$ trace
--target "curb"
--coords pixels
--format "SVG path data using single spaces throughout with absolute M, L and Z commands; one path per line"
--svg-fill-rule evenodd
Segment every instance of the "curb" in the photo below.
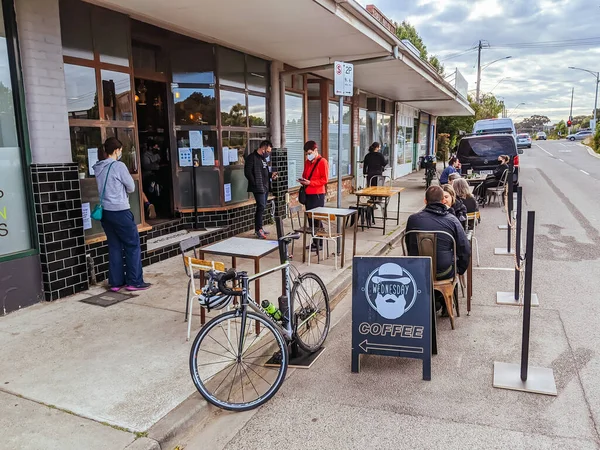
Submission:
M 600 154 L 596 153 L 592 148 L 587 145 L 583 144 L 580 145 L 582 145 L 586 148 L 587 152 L 592 156 L 597 158 L 600 159 Z
M 194 392 L 185 400 L 161 419 L 148 430 L 148 437 L 140 438 L 125 448 L 125 450 L 166 450 L 165 445 L 192 426 L 198 426 L 209 420 L 216 408 L 209 405 L 198 392 Z M 352 281 L 352 267 L 350 263 L 336 279 L 335 285 L 327 286 L 331 301 L 335 308 L 336 300 L 345 293 Z M 357 256 L 379 256 L 389 251 L 400 239 L 406 222 L 401 222 L 397 229 L 390 233 L 385 241 L 377 245 L 364 255 Z

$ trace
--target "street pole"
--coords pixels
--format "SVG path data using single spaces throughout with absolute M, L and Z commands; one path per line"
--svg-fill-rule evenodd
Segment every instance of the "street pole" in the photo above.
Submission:
M 478 47 L 478 54 L 477 71 L 477 75 L 476 96 L 476 102 L 479 103 L 480 99 L 480 92 L 481 70 L 481 60 L 482 42 L 483 41 L 479 40 Z
M 573 104 L 574 92 L 574 88 L 573 86 L 572 91 L 571 105 L 570 108 L 569 121 L 572 121 L 572 112 Z M 571 126 L 569 126 L 568 129 L 568 134 L 571 134 Z
M 597 111 L 598 91 L 598 86 L 600 83 L 600 72 L 599 72 L 597 73 L 596 74 L 596 85 L 595 100 L 593 118 L 594 123 L 593 130 L 591 131 L 595 132 L 596 126 L 597 124 L 596 119 Z
M 342 157 L 343 137 L 342 133 L 343 121 L 343 116 L 344 96 L 340 94 L 339 99 L 338 133 L 338 144 L 337 167 L 336 166 L 337 174 L 337 208 L 341 208 L 342 202 Z M 342 219 L 338 217 L 337 224 L 337 232 L 339 236 L 341 233 L 341 223 Z M 341 254 L 341 238 L 338 238 L 337 245 L 337 253 Z

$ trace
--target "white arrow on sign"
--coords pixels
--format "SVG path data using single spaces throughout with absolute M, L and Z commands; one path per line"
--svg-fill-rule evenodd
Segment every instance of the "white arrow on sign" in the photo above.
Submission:
M 390 351 L 394 352 L 401 351 L 411 353 L 424 353 L 423 348 L 421 347 L 415 347 L 398 345 L 375 343 L 369 343 L 366 339 L 358 345 L 363 351 L 368 352 L 370 348 L 370 350 L 386 351 Z

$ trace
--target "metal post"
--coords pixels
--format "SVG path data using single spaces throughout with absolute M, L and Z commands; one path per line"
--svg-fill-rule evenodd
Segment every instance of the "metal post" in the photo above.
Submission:
M 194 214 L 194 220 L 192 228 L 197 230 L 198 226 L 198 216 L 197 193 L 197 186 L 196 173 L 196 169 L 199 164 L 199 162 L 197 154 L 194 154 L 193 158 L 192 171 L 192 190 Z
M 338 140 L 337 175 L 337 208 L 341 208 L 342 200 L 342 157 L 343 137 L 342 132 L 343 128 L 343 116 L 344 96 L 340 95 L 339 98 L 339 106 L 338 129 Z M 337 232 L 339 236 L 341 232 L 341 218 L 338 218 L 337 223 Z M 341 240 L 342 239 L 338 238 L 337 243 L 337 248 L 336 250 L 338 254 L 341 252 Z
M 528 211 L 527 224 L 526 250 L 525 255 L 526 260 L 525 271 L 524 302 L 523 321 L 522 344 L 521 367 L 521 380 L 526 382 L 528 374 L 529 346 L 530 331 L 531 309 L 532 284 L 533 266 L 533 253 L 534 243 L 535 221 L 535 211 Z
M 598 93 L 598 86 L 600 83 L 600 72 L 596 74 L 596 85 L 594 113 L 593 114 L 594 128 L 592 131 L 595 133 L 597 122 L 596 123 L 597 116 L 597 112 L 596 114 L 597 109 Z
M 481 58 L 482 42 L 483 41 L 479 40 L 478 49 L 477 71 L 477 75 L 476 94 L 476 102 L 479 103 L 480 99 L 480 92 L 481 70 Z
M 511 236 L 512 228 L 510 222 L 512 222 L 513 200 L 513 164 L 509 164 L 507 179 L 508 187 L 508 195 L 506 209 L 507 207 L 508 216 L 507 231 L 508 229 L 507 242 L 507 253 L 510 254 L 511 252 Z
M 518 186 L 517 191 L 516 230 L 515 254 L 516 260 L 520 270 L 521 267 L 521 233 L 522 207 L 522 187 Z M 520 283 L 520 271 L 515 266 L 515 285 L 514 298 L 517 303 L 519 301 Z

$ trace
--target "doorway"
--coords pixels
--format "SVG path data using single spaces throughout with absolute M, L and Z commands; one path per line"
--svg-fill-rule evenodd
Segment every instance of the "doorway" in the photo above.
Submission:
M 135 78 L 136 106 L 139 142 L 141 153 L 141 162 L 143 189 L 147 202 L 145 206 L 146 221 L 152 225 L 174 218 L 172 168 L 167 101 L 167 84 L 164 82 L 140 78 Z

